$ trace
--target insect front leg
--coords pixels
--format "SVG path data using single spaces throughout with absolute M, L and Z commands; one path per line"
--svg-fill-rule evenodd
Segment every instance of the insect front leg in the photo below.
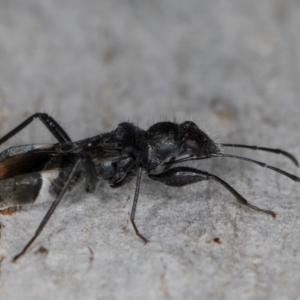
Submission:
M 27 126 L 28 125 L 34 120 L 37 118 L 41 119 L 40 120 L 59 142 L 71 142 L 71 140 L 67 133 L 64 130 L 52 117 L 45 113 L 35 113 L 23 122 L 0 139 L 0 145 L 12 137 Z
M 56 198 L 50 207 L 37 229 L 34 235 L 19 254 L 16 255 L 11 261 L 16 262 L 21 256 L 25 254 L 28 249 L 39 235 L 40 234 L 54 212 L 64 195 L 68 189 L 70 184 L 72 180 L 76 175 L 78 171 L 83 170 L 86 176 L 86 190 L 90 192 L 94 191 L 96 186 L 97 178 L 95 167 L 89 156 L 83 154 L 79 154 L 77 160 L 73 166 L 66 180 L 64 185 Z
M 134 159 L 130 158 L 126 158 L 119 162 L 115 165 L 114 175 L 110 178 L 109 179 L 109 184 L 111 188 L 117 188 L 122 186 L 131 181 L 135 175 L 135 173 L 136 163 Z
M 212 179 L 218 182 L 224 186 L 241 204 L 245 205 L 254 210 L 268 214 L 274 217 L 276 216 L 274 212 L 269 210 L 265 210 L 255 206 L 251 204 L 241 195 L 234 189 L 228 184 L 220 178 L 212 174 L 194 168 L 186 167 L 176 167 L 159 174 L 149 174 L 148 176 L 152 179 L 156 181 L 160 181 L 162 183 L 166 185 L 179 187 L 191 184 L 205 180 L 209 180 Z

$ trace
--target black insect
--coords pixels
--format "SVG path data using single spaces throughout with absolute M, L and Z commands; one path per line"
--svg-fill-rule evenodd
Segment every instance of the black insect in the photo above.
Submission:
M 55 144 L 44 144 L 16 146 L 8 149 L 0 153 L 0 209 L 5 210 L 36 201 L 40 196 L 45 198 L 45 194 L 53 196 L 55 199 L 39 226 L 34 235 L 21 252 L 12 259 L 15 261 L 24 254 L 41 232 L 58 205 L 66 191 L 70 189 L 81 180 L 85 181 L 86 192 L 93 192 L 99 180 L 107 180 L 112 188 L 117 188 L 136 178 L 136 185 L 130 219 L 136 234 L 146 243 L 147 239 L 140 234 L 134 221 L 142 174 L 146 174 L 150 178 L 166 185 L 178 187 L 187 185 L 205 180 L 213 179 L 223 185 L 240 203 L 260 212 L 276 217 L 273 211 L 262 209 L 251 204 L 233 188 L 217 176 L 191 167 L 181 166 L 173 167 L 173 165 L 187 161 L 207 159 L 217 157 L 229 157 L 245 160 L 273 170 L 286 176 L 299 183 L 300 178 L 279 169 L 249 158 L 223 153 L 219 147 L 239 147 L 266 151 L 284 155 L 293 161 L 298 167 L 298 162 L 294 156 L 282 150 L 253 146 L 217 143 L 210 139 L 206 133 L 199 129 L 195 123 L 187 121 L 180 124 L 169 122 L 156 123 L 147 130 L 143 130 L 131 123 L 121 123 L 115 130 L 79 141 L 73 142 L 67 134 L 56 121 L 45 113 L 36 113 L 30 117 L 1 139 L 0 145 L 20 131 L 38 117 L 59 142 Z

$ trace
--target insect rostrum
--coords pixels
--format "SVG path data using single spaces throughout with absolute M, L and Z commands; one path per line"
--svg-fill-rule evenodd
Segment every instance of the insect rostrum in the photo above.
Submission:
M 101 179 L 107 181 L 112 188 L 117 188 L 136 178 L 136 185 L 130 219 L 137 236 L 147 243 L 147 238 L 140 234 L 134 220 L 142 174 L 147 176 L 166 185 L 178 187 L 187 185 L 210 179 L 215 180 L 228 190 L 240 203 L 257 211 L 265 213 L 275 217 L 275 212 L 259 208 L 251 204 L 231 186 L 220 178 L 207 172 L 191 167 L 175 165 L 183 162 L 221 157 L 227 157 L 245 160 L 259 165 L 280 173 L 297 182 L 300 181 L 298 177 L 279 169 L 249 158 L 223 153 L 219 147 L 238 147 L 266 151 L 286 156 L 298 166 L 298 162 L 294 156 L 284 150 L 261 147 L 233 144 L 216 143 L 192 121 L 186 121 L 180 124 L 169 122 L 162 122 L 152 125 L 148 130 L 144 130 L 129 122 L 119 124 L 115 130 L 78 141 L 73 142 L 68 135 L 54 119 L 45 113 L 36 113 L 0 139 L 0 145 L 19 132 L 36 118 L 40 120 L 59 142 L 55 144 L 32 144 L 13 147 L 0 153 L 0 210 L 10 209 L 16 206 L 34 202 L 42 194 L 51 196 L 55 199 L 33 236 L 20 253 L 13 258 L 13 262 L 24 254 L 41 232 L 66 192 L 79 182 L 85 180 L 86 192 L 93 192 Z

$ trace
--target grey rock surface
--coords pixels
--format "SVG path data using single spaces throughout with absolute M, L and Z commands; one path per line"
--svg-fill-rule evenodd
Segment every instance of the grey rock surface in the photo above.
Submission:
M 34 112 L 47 111 L 58 120 L 74 140 L 112 130 L 122 121 L 132 121 L 144 128 L 155 122 L 176 117 L 179 122 L 191 119 L 216 139 L 224 142 L 266 146 L 286 149 L 300 158 L 300 2 L 296 0 L 228 0 L 198 1 L 134 0 L 38 1 L 7 0 L 0 3 L 0 136 L 4 134 Z M 300 204 L 299 200 L 300 185 L 279 174 L 252 164 L 232 159 L 214 159 L 191 164 L 223 178 L 253 204 L 277 212 L 276 220 L 243 207 L 221 186 L 213 182 L 197 184 L 182 188 L 170 188 L 143 178 L 136 218 L 139 229 L 151 242 L 145 245 L 135 236 L 129 218 L 135 183 L 113 190 L 104 181 L 94 194 L 85 195 L 83 186 L 79 186 L 65 197 L 42 234 L 24 257 L 15 264 L 9 261 L 26 243 L 33 234 L 52 201 L 31 205 L 10 216 L 0 216 L 0 299 L 300 299 Z M 16 144 L 55 142 L 50 135 L 37 120 L 20 134 L 1 146 L 1 150 Z M 283 157 L 257 151 L 226 149 L 226 151 L 258 159 L 299 176 L 299 170 Z

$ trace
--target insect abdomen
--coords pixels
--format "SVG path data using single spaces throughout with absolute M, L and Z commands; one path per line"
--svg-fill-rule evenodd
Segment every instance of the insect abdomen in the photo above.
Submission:
M 7 179 L 0 181 L 0 209 L 4 209 L 10 207 L 32 203 L 34 202 L 39 194 L 42 184 L 42 178 L 40 172 L 35 172 L 35 173 L 20 175 Z

